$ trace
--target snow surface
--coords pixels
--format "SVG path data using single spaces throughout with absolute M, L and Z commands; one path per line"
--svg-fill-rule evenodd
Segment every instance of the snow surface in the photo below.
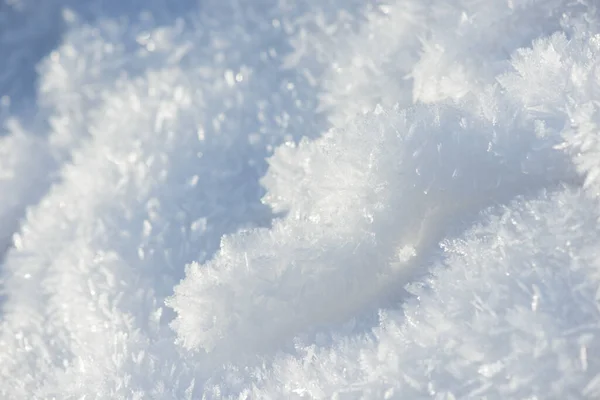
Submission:
M 510 399 L 600 399 L 600 11 L 593 0 L 126 0 L 0 0 L 0 398 L 5 399 Z

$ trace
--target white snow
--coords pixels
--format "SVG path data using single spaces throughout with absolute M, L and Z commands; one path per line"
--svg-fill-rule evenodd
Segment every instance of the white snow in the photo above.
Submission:
M 600 398 L 600 17 L 592 0 L 177 0 L 85 0 L 0 0 L 0 397 L 6 399 L 319 399 Z

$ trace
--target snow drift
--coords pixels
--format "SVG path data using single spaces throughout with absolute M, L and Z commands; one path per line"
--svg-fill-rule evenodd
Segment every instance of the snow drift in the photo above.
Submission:
M 600 142 L 598 135 L 600 88 L 600 42 L 596 4 L 584 1 L 324 1 L 302 0 L 135 2 L 52 0 L 43 3 L 2 1 L 0 22 L 21 19 L 28 23 L 1 26 L 0 47 L 7 61 L 0 66 L 2 96 L 0 151 L 0 284 L 0 393 L 3 398 L 190 398 L 595 398 L 600 396 L 598 341 Z M 33 93 L 16 84 L 27 81 L 27 71 L 37 71 Z M 24 62 L 23 48 L 32 53 Z

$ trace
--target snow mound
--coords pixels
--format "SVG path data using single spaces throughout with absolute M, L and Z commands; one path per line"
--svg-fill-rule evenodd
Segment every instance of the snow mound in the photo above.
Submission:
M 550 173 L 561 161 L 561 152 L 545 148 L 533 131 L 520 130 L 519 124 L 492 125 L 481 119 L 470 118 L 454 107 L 419 107 L 409 111 L 377 111 L 344 130 L 333 130 L 315 142 L 304 141 L 297 149 L 291 145 L 277 150 L 264 183 L 268 191 L 266 202 L 276 210 L 287 210 L 289 215 L 269 229 L 224 238 L 219 255 L 207 265 L 193 265 L 169 304 L 181 315 L 174 324 L 184 347 L 239 352 L 272 345 L 280 335 L 292 336 L 313 326 L 344 321 L 367 305 L 377 305 L 377 298 L 403 287 L 415 266 L 427 261 L 427 255 L 439 240 L 489 205 L 560 182 L 561 175 Z

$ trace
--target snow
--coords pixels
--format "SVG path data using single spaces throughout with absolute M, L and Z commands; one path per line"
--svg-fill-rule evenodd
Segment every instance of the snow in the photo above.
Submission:
M 600 398 L 600 303 L 600 139 L 600 42 L 598 9 L 593 1 L 541 0 L 325 0 L 38 1 L 0 0 L 0 385 L 0 396 L 7 399 L 237 399 Z

